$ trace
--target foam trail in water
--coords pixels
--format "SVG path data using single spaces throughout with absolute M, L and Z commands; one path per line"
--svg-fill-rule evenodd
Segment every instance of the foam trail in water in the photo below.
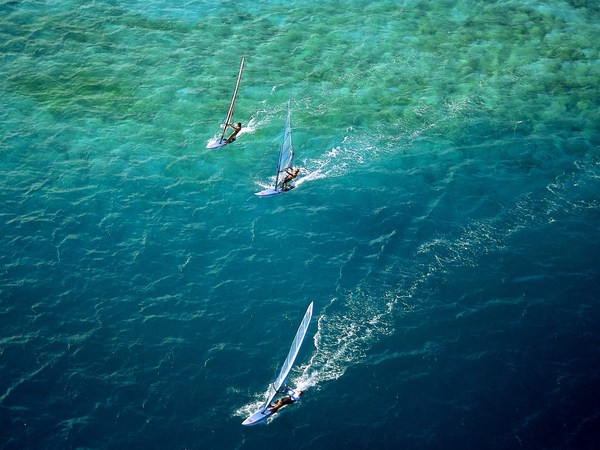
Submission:
M 232 413 L 232 417 L 241 417 L 245 418 L 251 415 L 257 411 L 262 407 L 266 400 L 269 393 L 266 389 L 262 395 L 257 394 L 252 401 L 242 406 Z
M 600 204 L 594 195 L 600 188 L 600 163 L 588 160 L 575 162 L 576 172 L 560 175 L 546 188 L 551 194 L 540 199 L 525 195 L 516 201 L 515 205 L 493 219 L 475 221 L 466 227 L 456 236 L 439 236 L 419 246 L 412 258 L 410 267 L 404 267 L 406 259 L 385 269 L 380 273 L 404 274 L 399 279 L 394 277 L 393 286 L 386 286 L 386 281 L 365 279 L 342 299 L 333 299 L 320 313 L 314 338 L 315 351 L 307 364 L 300 367 L 289 383 L 303 390 L 340 378 L 351 366 L 363 360 L 372 344 L 384 336 L 394 333 L 393 325 L 397 316 L 418 308 L 415 299 L 427 297 L 422 292 L 426 282 L 432 277 L 447 273 L 461 267 L 475 267 L 479 258 L 486 254 L 503 250 L 512 234 L 524 229 L 554 221 L 557 214 L 564 215 L 574 214 L 584 209 L 598 208 Z
M 359 289 L 349 294 L 343 301 L 332 299 L 320 314 L 314 339 L 315 351 L 307 364 L 299 368 L 300 374 L 291 380 L 298 388 L 304 390 L 317 386 L 323 382 L 337 379 L 343 375 L 349 367 L 362 360 L 371 343 L 390 333 L 391 329 L 388 320 L 390 313 L 391 303 L 369 295 Z

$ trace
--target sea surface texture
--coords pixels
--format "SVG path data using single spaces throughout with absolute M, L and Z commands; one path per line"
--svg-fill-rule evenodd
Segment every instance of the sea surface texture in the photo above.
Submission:
M 600 443 L 600 5 L 592 0 L 281 1 L 277 0 L 0 0 L 0 448 L 5 449 L 533 449 L 599 449 Z M 289 383 L 306 391 L 300 403 L 283 408 L 266 426 L 244 427 L 240 422 L 259 407 L 286 354 L 302 315 L 312 300 L 315 314 Z M 273 183 L 288 99 L 291 105 L 295 164 L 301 171 L 294 190 L 268 199 L 253 195 Z M 205 148 L 227 114 L 242 54 L 246 59 L 233 119 L 244 125 L 235 143 L 213 151 Z

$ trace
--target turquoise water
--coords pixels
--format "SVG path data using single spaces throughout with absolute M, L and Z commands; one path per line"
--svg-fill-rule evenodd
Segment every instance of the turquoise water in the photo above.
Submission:
M 295 448 L 594 448 L 599 446 L 600 382 L 599 324 L 600 122 L 600 7 L 585 1 L 470 1 L 230 2 L 148 0 L 143 2 L 9 1 L 0 2 L 0 206 L 0 445 L 4 448 L 260 448 L 285 442 Z M 285 354 L 308 302 L 316 302 L 313 322 L 290 382 L 306 389 L 302 403 L 284 409 L 268 426 L 245 428 L 239 423 L 259 405 Z M 294 191 L 266 200 L 252 195 L 272 181 L 288 97 L 291 101 L 297 167 L 302 170 Z M 235 113 L 245 126 L 236 143 L 218 150 L 205 149 L 227 111 L 241 55 L 247 57 Z

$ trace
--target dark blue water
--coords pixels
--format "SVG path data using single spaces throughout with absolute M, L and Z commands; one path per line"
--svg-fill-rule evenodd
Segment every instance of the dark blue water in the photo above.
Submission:
M 344 5 L 267 2 L 4 3 L 0 5 L 0 180 L 0 447 L 8 449 L 117 448 L 352 448 L 599 448 L 600 415 L 600 264 L 600 177 L 598 8 L 586 2 L 553 1 L 543 5 L 532 2 L 348 2 Z M 306 390 L 301 403 L 282 410 L 267 426 L 244 428 L 240 422 L 260 405 L 269 382 L 275 377 L 309 301 L 316 302 L 312 324 L 289 382 Z M 302 170 L 294 191 L 266 200 L 252 195 L 272 182 L 287 99 L 291 97 L 296 165 Z M 204 149 L 227 109 L 242 51 L 247 59 L 235 113 L 245 126 L 236 143 L 216 151 Z

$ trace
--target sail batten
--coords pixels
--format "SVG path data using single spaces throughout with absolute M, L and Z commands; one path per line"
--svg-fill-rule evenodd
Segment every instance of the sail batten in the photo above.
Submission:
M 269 387 L 267 399 L 262 410 L 268 408 L 273 399 L 280 389 L 284 384 L 298 354 L 303 341 L 305 337 L 312 317 L 313 307 L 313 302 L 311 302 L 296 333 L 288 354 L 284 362 L 276 379 Z

